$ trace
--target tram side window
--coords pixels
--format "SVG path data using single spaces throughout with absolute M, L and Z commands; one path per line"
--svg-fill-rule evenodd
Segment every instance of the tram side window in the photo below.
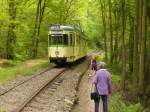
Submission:
M 73 42 L 73 37 L 71 33 L 70 35 L 70 45 L 74 45 Z
M 51 42 L 51 35 L 49 35 L 48 38 L 48 43 L 50 46 Z
M 64 39 L 63 37 L 64 41 L 63 40 L 64 43 L 62 44 L 67 45 L 68 45 L 68 35 L 66 34 L 64 34 Z

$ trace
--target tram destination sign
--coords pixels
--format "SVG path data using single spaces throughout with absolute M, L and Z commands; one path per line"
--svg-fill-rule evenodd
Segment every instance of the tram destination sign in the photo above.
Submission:
M 61 30 L 60 25 L 50 25 L 49 28 L 49 30 L 53 30 L 53 31 L 57 30 Z
M 60 28 L 60 26 L 58 25 L 53 25 L 55 26 L 51 26 L 51 29 L 55 30 L 59 30 Z

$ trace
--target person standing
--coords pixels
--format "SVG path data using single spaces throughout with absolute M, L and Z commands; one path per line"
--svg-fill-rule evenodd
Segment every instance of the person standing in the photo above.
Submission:
M 103 105 L 103 112 L 108 112 L 108 98 L 109 94 L 113 93 L 112 92 L 111 82 L 110 75 L 111 74 L 107 71 L 106 67 L 106 64 L 103 62 L 102 62 L 98 65 L 98 69 L 99 67 L 100 69 L 96 71 L 96 74 L 93 79 L 93 83 L 95 86 L 95 87 L 94 91 L 98 93 L 100 97 L 99 98 L 98 100 L 94 101 L 95 105 L 95 112 L 99 112 L 99 106 L 100 98 L 102 99 Z
M 92 75 L 95 74 L 96 70 L 97 72 L 97 67 L 96 56 L 92 56 L 91 63 Z

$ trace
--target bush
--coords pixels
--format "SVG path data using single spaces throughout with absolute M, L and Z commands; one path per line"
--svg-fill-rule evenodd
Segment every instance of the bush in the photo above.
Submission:
M 110 112 L 142 112 L 142 107 L 140 103 L 127 105 L 128 104 L 125 104 L 121 98 L 121 97 L 120 93 L 117 93 L 111 97 L 111 102 L 110 100 L 111 103 L 110 108 Z

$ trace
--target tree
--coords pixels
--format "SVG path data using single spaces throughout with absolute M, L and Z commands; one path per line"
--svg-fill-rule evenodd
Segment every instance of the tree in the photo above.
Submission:
M 119 25 L 120 15 L 121 14 L 117 13 L 119 12 L 118 5 L 118 4 L 116 0 L 114 2 L 114 12 L 113 10 L 114 15 L 114 19 L 115 23 L 114 21 L 115 25 L 114 29 L 115 31 L 115 36 L 114 40 L 115 38 L 114 42 L 115 40 L 114 44 L 113 57 L 112 58 L 114 62 L 115 63 L 119 63 L 117 62 L 118 58 L 118 52 L 119 54 L 118 46 L 119 40 L 118 42 L 119 38 L 119 33 L 118 35 L 119 32 L 120 23 Z
M 7 59 L 13 59 L 15 55 L 14 49 L 16 40 L 16 35 L 14 31 L 16 26 L 15 22 L 16 18 L 17 4 L 16 0 L 9 0 L 8 2 L 9 10 L 8 8 L 9 16 L 9 22 L 8 31 L 7 40 L 6 51 L 7 51 L 6 55 Z
M 36 13 L 36 18 L 34 28 L 32 35 L 32 42 L 31 46 L 30 57 L 35 58 L 37 56 L 38 44 L 39 37 L 41 25 L 43 18 L 45 10 L 46 4 L 46 0 L 39 0 L 38 3 Z
M 139 86 L 141 92 L 143 90 L 144 82 L 144 74 L 145 68 L 144 70 L 145 66 L 144 68 L 145 56 L 145 50 L 146 42 L 145 44 L 146 40 L 145 42 L 146 36 L 146 34 L 147 30 L 146 32 L 147 28 L 147 0 L 143 0 L 142 3 L 143 1 L 143 7 L 141 8 L 142 10 L 142 19 L 141 17 L 142 21 L 142 27 L 141 25 L 142 29 L 142 34 L 140 44 L 141 42 L 140 47 L 140 59 L 139 64 L 140 62 L 139 67 Z
M 135 23 L 134 30 L 135 28 L 134 35 L 134 45 L 133 60 L 133 86 L 135 87 L 132 87 L 136 89 L 138 81 L 138 71 L 139 67 L 137 66 L 139 65 L 138 58 L 139 60 L 138 55 L 138 46 L 139 32 L 138 33 L 139 23 L 138 25 L 139 21 L 139 0 L 136 0 L 136 12 Z
M 111 0 L 108 0 L 109 8 L 109 21 L 110 35 L 110 62 L 112 65 L 113 61 L 113 33 L 112 20 L 112 5 Z
M 126 65 L 125 50 L 125 0 L 121 0 L 120 4 L 121 18 L 121 24 L 122 28 L 121 26 L 122 40 L 122 64 L 121 69 L 122 67 L 121 72 L 122 70 L 121 77 L 121 85 L 123 92 L 125 89 L 125 83 L 126 69 Z
M 108 58 L 107 53 L 107 42 L 106 29 L 106 21 L 105 17 L 106 19 L 105 9 L 106 11 L 105 2 L 102 2 L 102 0 L 100 0 L 101 12 L 103 25 L 103 34 L 102 35 L 104 39 L 104 43 L 105 55 L 105 61 L 107 62 L 108 59 L 106 58 Z

